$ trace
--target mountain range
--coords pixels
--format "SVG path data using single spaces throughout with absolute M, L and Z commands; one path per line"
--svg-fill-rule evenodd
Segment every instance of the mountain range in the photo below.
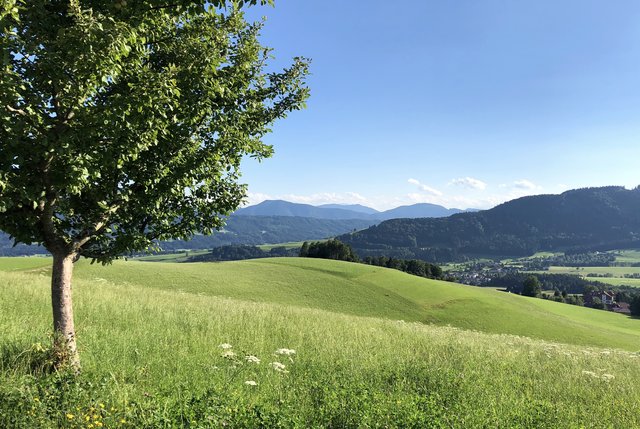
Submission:
M 630 191 L 622 187 L 611 186 L 598 188 L 588 188 L 568 191 L 558 195 L 540 195 L 521 198 L 504 203 L 492 209 L 473 213 L 462 213 L 443 218 L 399 219 L 388 220 L 364 230 L 343 235 L 338 238 L 352 246 L 361 257 L 382 255 L 406 258 L 417 258 L 434 262 L 455 261 L 479 257 L 508 257 L 527 256 L 539 251 L 551 251 L 580 252 L 621 248 L 640 247 L 640 186 Z
M 295 203 L 279 200 L 267 200 L 258 204 L 237 210 L 233 215 L 240 216 L 295 216 L 322 219 L 358 219 L 378 221 L 400 218 L 445 217 L 466 211 L 458 209 L 448 209 L 439 205 L 425 203 L 403 206 L 381 212 L 369 207 L 363 206 L 358 204 L 352 205 L 328 204 L 319 206 Z

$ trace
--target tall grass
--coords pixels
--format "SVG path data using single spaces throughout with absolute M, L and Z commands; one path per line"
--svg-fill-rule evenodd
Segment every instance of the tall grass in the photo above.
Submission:
M 516 336 L 489 334 L 449 327 L 342 314 L 275 303 L 258 303 L 166 288 L 162 290 L 130 283 L 79 279 L 75 285 L 76 312 L 83 371 L 78 379 L 62 374 L 45 374 L 50 317 L 47 276 L 34 273 L 0 272 L 0 427 L 366 427 L 549 427 L 640 427 L 640 356 L 628 351 L 564 345 Z M 295 355 L 275 354 L 280 348 L 295 349 Z M 256 356 L 261 363 L 248 362 L 245 356 Z M 285 365 L 283 372 L 274 368 L 273 361 Z M 230 343 L 230 350 L 219 347 Z
M 249 261 L 189 264 L 121 262 L 109 267 L 84 263 L 76 268 L 76 278 L 90 281 L 98 287 L 102 282 L 125 283 L 164 290 L 181 290 L 188 293 L 233 298 L 245 301 L 266 302 L 315 308 L 359 316 L 375 317 L 447 325 L 493 333 L 513 334 L 574 344 L 624 348 L 631 351 L 638 350 L 640 343 L 640 322 L 623 315 L 510 294 L 491 290 L 426 279 L 389 269 L 345 262 L 305 258 L 275 258 Z

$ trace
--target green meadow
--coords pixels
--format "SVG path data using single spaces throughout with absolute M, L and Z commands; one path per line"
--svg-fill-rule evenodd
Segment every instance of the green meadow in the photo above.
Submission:
M 619 251 L 613 251 L 616 255 L 616 262 L 625 263 L 640 263 L 640 250 L 621 250 Z
M 610 274 L 614 277 L 622 277 L 627 274 L 640 274 L 640 267 L 620 267 L 616 266 L 612 267 L 578 267 L 552 266 L 548 269 L 548 273 L 557 274 L 570 274 L 586 276 L 591 273 L 602 275 Z
M 302 246 L 304 242 L 300 241 L 298 242 L 290 242 L 275 244 L 268 244 L 258 245 L 257 247 L 264 251 L 269 251 L 273 249 L 273 248 L 282 247 L 289 249 L 299 248 L 302 247 Z M 327 240 L 313 240 L 311 241 L 315 241 L 322 242 Z
M 53 260 L 49 257 L 0 257 L 0 271 L 20 271 L 32 269 L 49 268 Z
M 75 272 L 74 300 L 83 371 L 78 377 L 47 371 L 50 324 L 49 277 L 41 262 L 26 263 L 17 258 L 14 271 L 8 259 L 0 263 L 0 427 L 53 428 L 136 427 L 252 428 L 256 427 L 345 428 L 376 427 L 453 428 L 519 427 L 530 428 L 587 427 L 640 427 L 640 321 L 621 315 L 488 290 L 419 278 L 390 269 L 326 260 L 285 258 L 216 263 L 186 264 L 122 261 L 106 267 L 79 262 Z
M 630 278 L 608 277 L 584 277 L 588 280 L 593 281 L 597 281 L 614 286 L 621 286 L 640 287 L 640 278 Z

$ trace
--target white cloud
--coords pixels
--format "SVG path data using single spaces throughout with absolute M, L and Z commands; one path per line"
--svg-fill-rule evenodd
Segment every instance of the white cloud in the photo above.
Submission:
M 528 180 L 524 179 L 514 181 L 513 185 L 515 188 L 525 190 L 536 190 L 541 189 L 541 187 Z
M 261 193 L 256 193 L 248 192 L 246 197 L 245 202 L 242 206 L 254 205 L 264 201 L 274 199 L 273 197 L 267 194 Z
M 441 196 L 444 194 L 438 190 L 420 182 L 416 179 L 410 178 L 407 182 L 416 186 L 423 191 L 435 196 Z
M 481 180 L 470 177 L 464 177 L 462 178 L 453 179 L 450 183 L 450 185 L 454 185 L 479 190 L 486 190 L 487 184 Z

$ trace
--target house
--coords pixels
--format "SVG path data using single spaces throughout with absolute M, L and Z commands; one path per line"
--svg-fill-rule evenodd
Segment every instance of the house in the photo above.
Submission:
M 596 298 L 603 304 L 608 308 L 612 307 L 615 303 L 615 293 L 608 291 L 595 291 L 584 295 L 584 302 L 585 306 L 591 307 L 594 303 L 594 299 Z
M 617 313 L 627 314 L 631 314 L 630 310 L 630 306 L 629 304 L 624 302 L 619 302 L 621 303 L 614 304 L 612 307 L 612 311 L 613 311 Z

